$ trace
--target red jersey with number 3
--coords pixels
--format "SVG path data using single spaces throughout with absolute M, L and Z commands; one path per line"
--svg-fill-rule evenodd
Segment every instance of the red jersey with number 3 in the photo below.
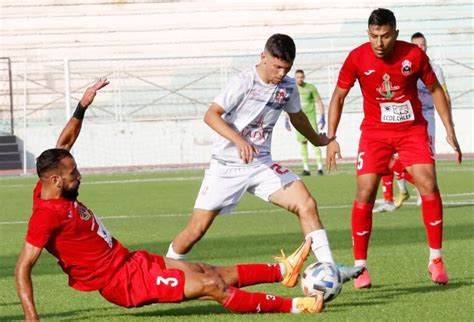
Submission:
M 393 136 L 414 126 L 426 126 L 426 122 L 422 114 L 421 104 L 418 98 L 417 85 L 417 80 L 421 79 L 425 85 L 430 86 L 436 81 L 436 77 L 429 63 L 429 59 L 425 53 L 415 45 L 402 41 L 396 41 L 394 49 L 391 56 L 383 59 L 376 57 L 372 50 L 370 43 L 366 43 L 351 51 L 344 63 L 340 72 L 337 87 L 344 89 L 350 89 L 358 79 L 364 99 L 363 103 L 364 117 L 360 129 L 366 133 L 374 133 L 378 136 Z
M 77 200 L 71 201 L 64 199 L 44 200 L 40 198 L 42 185 L 39 181 L 35 188 L 33 196 L 33 213 L 29 221 L 26 241 L 36 247 L 45 248 L 57 259 L 60 266 L 69 277 L 69 285 L 77 290 L 86 291 L 98 290 L 106 286 L 114 274 L 130 253 L 118 241 L 114 239 L 93 212 Z

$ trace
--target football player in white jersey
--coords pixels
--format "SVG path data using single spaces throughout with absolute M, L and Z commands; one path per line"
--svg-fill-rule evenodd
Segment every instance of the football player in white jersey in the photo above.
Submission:
M 205 174 L 189 223 L 174 239 L 168 249 L 167 257 L 182 260 L 191 249 L 204 235 L 217 215 L 230 212 L 236 207 L 243 195 L 247 192 L 296 214 L 306 238 L 311 238 L 313 252 L 319 261 L 334 263 L 326 232 L 320 220 L 315 200 L 299 177 L 286 168 L 274 162 L 271 155 L 271 141 L 273 128 L 283 110 L 287 112 L 294 127 L 316 146 L 324 146 L 335 139 L 315 132 L 301 108 L 299 95 L 295 81 L 287 75 L 293 64 L 296 51 L 293 38 L 282 34 L 274 34 L 267 41 L 259 64 L 242 72 L 230 80 L 223 91 L 214 100 L 205 115 L 204 120 L 218 135 L 213 147 L 210 165 Z M 361 268 L 342 267 L 341 272 L 347 277 L 360 274 Z
M 397 184 L 399 188 L 399 192 L 395 199 L 393 199 L 393 187 L 392 189 L 393 174 L 383 177 L 382 180 L 384 195 L 384 202 L 376 208 L 375 207 L 374 212 L 389 212 L 394 211 L 403 205 L 404 202 L 409 199 L 409 194 L 406 183 L 407 179 L 411 183 L 411 178 L 404 172 L 400 172 L 395 171 L 395 176 L 397 180 Z M 418 93 L 418 97 L 422 105 L 422 113 L 428 124 L 428 134 L 430 141 L 430 147 L 434 155 L 435 153 L 435 109 L 430 91 L 426 87 L 422 81 L 419 78 L 417 83 Z M 438 80 L 444 91 L 449 106 L 451 106 L 451 101 L 442 69 L 432 61 L 430 59 L 430 64 Z M 416 45 L 425 52 L 427 51 L 427 42 L 425 36 L 420 32 L 416 32 L 411 37 L 411 42 Z M 417 205 L 421 205 L 421 198 L 418 193 L 417 201 Z M 395 160 L 394 166 L 397 167 Z

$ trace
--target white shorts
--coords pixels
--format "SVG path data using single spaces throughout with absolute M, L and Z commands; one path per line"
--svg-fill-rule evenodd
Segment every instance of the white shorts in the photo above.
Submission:
M 301 179 L 288 169 L 270 161 L 253 165 L 228 165 L 216 160 L 212 160 L 209 168 L 205 172 L 205 176 L 196 200 L 194 208 L 209 210 L 220 210 L 220 214 L 230 213 L 235 208 L 246 191 L 268 202 L 270 195 L 289 183 Z
M 430 141 L 430 147 L 433 154 L 434 156 L 435 152 L 435 112 L 434 108 L 431 109 L 424 109 L 423 108 L 422 113 L 424 117 L 428 123 L 428 134 Z

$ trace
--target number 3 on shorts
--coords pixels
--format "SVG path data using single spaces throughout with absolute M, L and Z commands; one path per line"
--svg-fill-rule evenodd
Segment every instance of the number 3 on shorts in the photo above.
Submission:
M 363 158 L 362 158 L 365 153 L 366 152 L 361 152 L 358 154 L 357 161 L 357 169 L 360 170 L 363 168 L 363 164 L 364 162 Z
M 178 281 L 177 279 L 173 277 L 165 278 L 161 276 L 158 276 L 156 280 L 156 284 L 158 285 L 165 284 L 163 285 L 174 287 L 178 285 Z

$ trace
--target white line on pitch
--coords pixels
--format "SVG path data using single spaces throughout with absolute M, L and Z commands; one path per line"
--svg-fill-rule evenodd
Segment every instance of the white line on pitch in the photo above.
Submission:
M 177 217 L 189 217 L 190 213 L 171 213 L 167 214 L 156 214 L 134 215 L 121 215 L 105 216 L 99 217 L 104 220 L 113 219 L 126 219 L 149 218 L 154 218 Z M 236 214 L 264 213 L 286 212 L 286 209 L 277 208 L 278 209 L 258 210 L 249 210 L 235 211 L 229 215 Z M 474 205 L 474 200 L 465 200 L 467 201 L 443 202 L 443 206 L 467 206 Z M 353 206 L 351 204 L 349 205 L 319 206 L 318 208 L 319 210 L 328 209 L 339 209 L 350 208 Z M 0 225 L 28 224 L 28 221 L 0 221 Z M 414 205 L 416 204 L 408 201 L 407 205 Z
M 133 179 L 109 180 L 87 181 L 83 181 L 81 185 L 91 185 L 114 184 L 141 183 L 152 182 L 162 182 L 185 181 L 192 181 L 201 180 L 204 176 L 191 176 L 189 177 L 171 177 L 153 178 Z M 445 168 L 437 169 L 437 172 L 470 172 L 474 171 L 474 168 L 470 167 L 469 168 L 463 167 L 456 168 Z M 27 184 L 10 184 L 0 185 L 0 188 L 6 188 L 33 187 L 35 183 L 29 183 Z M 335 172 L 331 172 L 330 176 L 338 175 L 342 175 L 355 174 L 355 170 L 339 170 Z

